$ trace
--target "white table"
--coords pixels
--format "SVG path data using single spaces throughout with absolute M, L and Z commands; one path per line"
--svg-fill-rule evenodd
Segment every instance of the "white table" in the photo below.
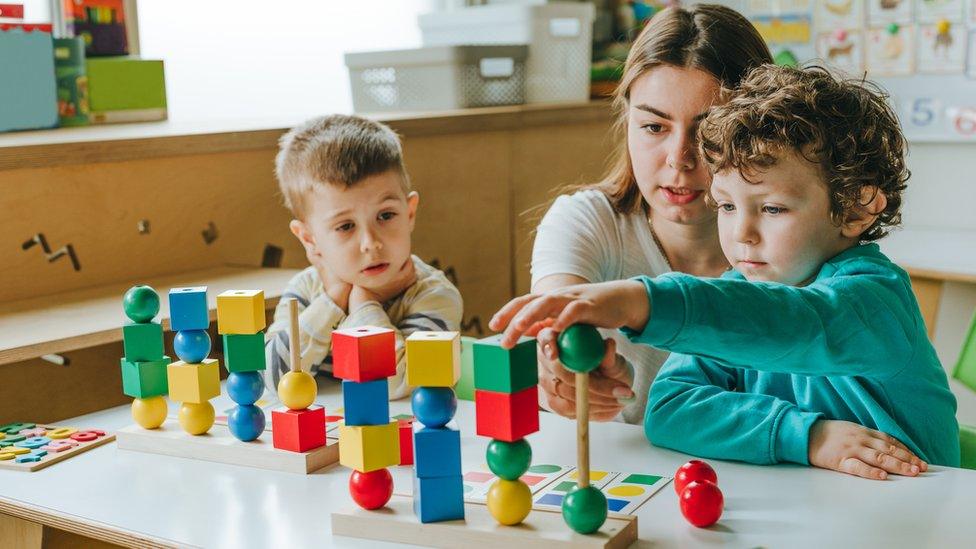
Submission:
M 135 545 L 155 540 L 163 544 L 210 547 L 377 547 L 378 542 L 330 536 L 330 511 L 353 505 L 346 489 L 350 471 L 337 465 L 307 476 L 119 450 L 113 443 L 34 473 L 0 471 L 0 512 L 27 514 L 35 521 Z M 932 547 L 973 546 L 976 528 L 972 513 L 976 499 L 976 471 L 934 467 L 922 478 L 898 478 L 883 482 L 865 480 L 833 472 L 797 466 L 758 466 L 710 460 L 718 473 L 727 506 L 720 523 L 707 530 L 691 527 L 680 514 L 674 489 L 669 483 L 638 510 L 641 545 L 672 547 L 724 545 L 738 547 Z M 591 424 L 590 435 L 593 468 L 671 475 L 689 456 L 649 446 L 639 425 Z M 575 422 L 543 412 L 540 432 L 530 436 L 535 462 L 573 464 L 575 457 Z M 457 418 L 462 431 L 462 454 L 466 471 L 483 462 L 487 439 L 474 435 L 474 405 L 461 400 Z M 127 407 L 120 407 L 58 423 L 115 430 L 131 423 Z M 333 409 L 340 404 L 335 383 L 325 381 L 320 388 L 320 400 Z M 393 467 L 396 487 L 409 487 L 410 468 Z M 409 401 L 392 402 L 391 414 L 409 412 Z M 215 403 L 218 412 L 231 404 L 224 394 Z

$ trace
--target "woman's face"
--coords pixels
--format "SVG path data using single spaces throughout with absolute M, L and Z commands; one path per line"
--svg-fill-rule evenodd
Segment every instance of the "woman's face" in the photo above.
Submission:
M 647 71 L 631 84 L 628 111 L 628 147 L 636 182 L 653 215 L 657 217 L 684 224 L 715 223 L 715 212 L 705 204 L 704 198 L 710 181 L 710 175 L 697 153 L 696 131 L 700 121 L 720 95 L 720 83 L 715 77 L 699 69 L 662 65 Z

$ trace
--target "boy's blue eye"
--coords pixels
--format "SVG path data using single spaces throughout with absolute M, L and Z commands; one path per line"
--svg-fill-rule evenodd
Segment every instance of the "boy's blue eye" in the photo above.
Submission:
M 735 206 L 729 203 L 723 203 L 725 204 L 720 204 L 718 207 L 720 211 L 727 212 L 731 212 L 735 210 Z
M 336 228 L 337 231 L 342 232 L 346 232 L 350 231 L 354 227 L 354 223 L 344 223 Z
M 773 215 L 779 214 L 784 212 L 787 210 L 784 208 L 773 206 L 764 206 L 763 209 L 764 212 Z
M 378 216 L 380 220 L 386 221 L 392 219 L 396 216 L 396 212 L 383 212 Z

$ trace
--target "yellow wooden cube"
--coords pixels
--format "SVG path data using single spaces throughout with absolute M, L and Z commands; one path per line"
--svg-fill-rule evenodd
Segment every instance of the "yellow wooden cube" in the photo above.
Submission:
M 412 333 L 406 340 L 407 376 L 407 381 L 409 385 L 417 387 L 453 387 L 457 382 L 460 376 L 460 337 L 458 332 L 450 331 L 439 332 L 435 331 L 425 331 Z
M 388 424 L 355 426 L 343 425 L 339 427 L 339 460 L 342 465 L 361 472 L 368 472 L 400 464 L 399 437 L 398 421 L 392 421 Z
M 194 364 L 188 364 L 182 361 L 177 361 L 168 365 L 167 370 L 169 396 L 172 401 L 200 404 L 220 395 L 220 382 L 218 362 L 216 359 L 205 359 L 202 363 Z
M 229 290 L 217 295 L 217 311 L 218 333 L 223 334 L 255 334 L 266 328 L 264 295 L 262 290 Z

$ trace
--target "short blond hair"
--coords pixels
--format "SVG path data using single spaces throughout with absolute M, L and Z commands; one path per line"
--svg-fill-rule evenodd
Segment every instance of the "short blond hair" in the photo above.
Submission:
M 403 161 L 402 147 L 398 136 L 392 129 L 382 123 L 356 116 L 335 114 L 309 120 L 292 129 L 280 138 L 275 170 L 285 205 L 296 218 L 304 219 L 306 197 L 318 185 L 328 184 L 349 187 L 368 177 L 392 170 L 397 172 L 401 179 L 404 191 L 409 193 L 410 185 Z

